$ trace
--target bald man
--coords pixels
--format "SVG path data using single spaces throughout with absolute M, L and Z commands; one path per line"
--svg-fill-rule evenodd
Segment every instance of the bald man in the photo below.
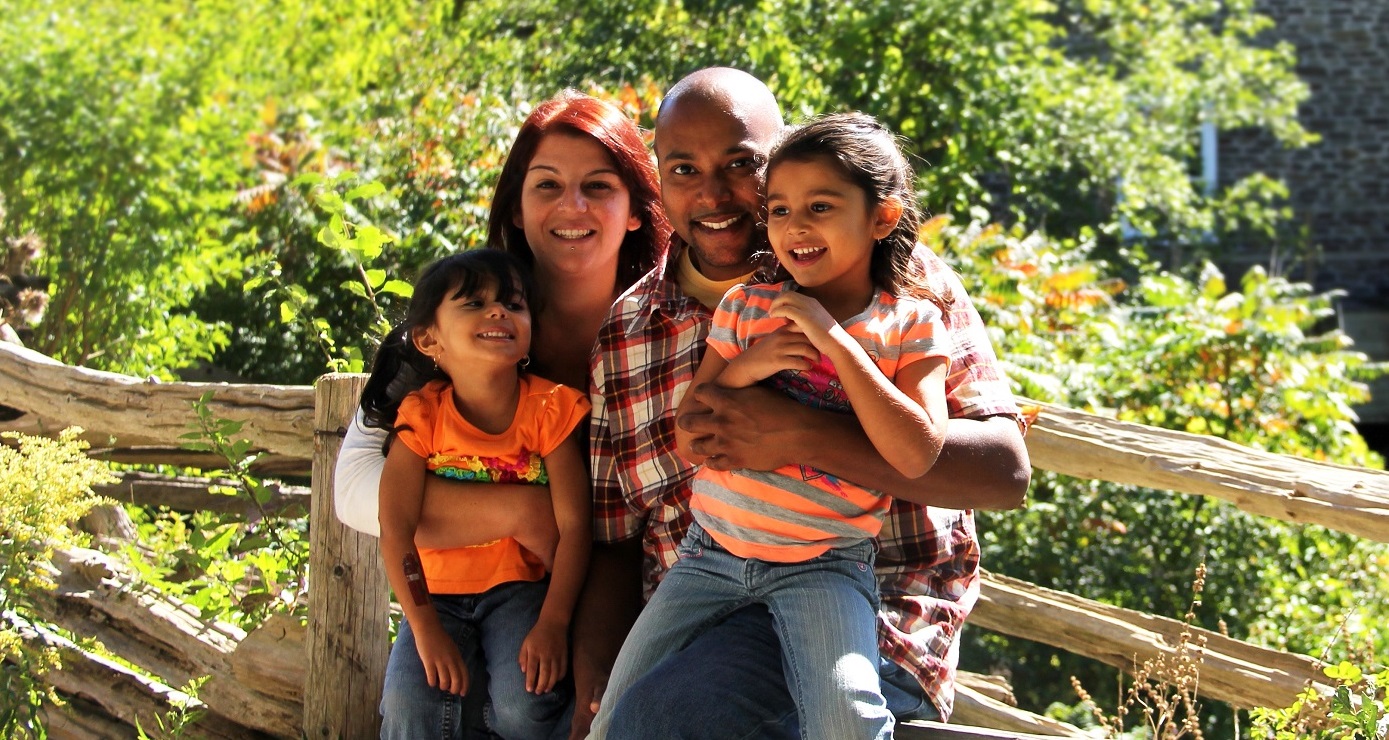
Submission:
M 595 541 L 590 576 L 575 619 L 574 673 L 578 699 L 572 737 L 584 737 L 598 702 L 615 702 L 609 738 L 799 737 L 796 708 L 786 685 L 774 618 L 762 606 L 740 609 L 675 654 L 620 697 L 601 695 L 609 670 L 641 606 L 670 566 L 691 519 L 688 508 L 693 468 L 675 451 L 675 411 L 688 390 L 703 408 L 678 420 L 714 468 L 769 470 L 797 462 L 890 494 L 896 499 L 882 530 L 877 566 L 883 601 L 879 618 L 883 693 L 898 719 L 947 718 L 952 708 L 958 630 L 978 596 L 978 548 L 971 508 L 1013 508 L 1022 501 L 1031 474 L 1016 407 L 977 313 L 951 270 L 926 248 L 917 251 L 934 290 L 955 300 L 944 319 L 954 350 L 946 389 L 952 417 L 944 450 L 932 471 L 919 479 L 905 479 L 883 460 L 852 416 L 812 409 L 766 389 L 688 388 L 704 351 L 712 310 L 729 287 L 750 280 L 766 242 L 758 222 L 767 154 L 782 125 L 780 110 L 768 87 L 750 75 L 727 67 L 698 70 L 671 87 L 658 114 L 655 143 L 665 209 L 675 231 L 668 259 L 617 300 L 598 340 L 591 447 L 594 482 Z

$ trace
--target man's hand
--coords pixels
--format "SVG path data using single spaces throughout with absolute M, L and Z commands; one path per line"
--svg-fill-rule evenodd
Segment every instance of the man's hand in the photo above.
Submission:
M 706 410 L 696 410 L 678 417 L 677 424 L 696 437 L 691 444 L 693 451 L 706 457 L 704 464 L 715 470 L 747 469 L 769 471 L 785 465 L 798 464 L 795 455 L 800 448 L 798 438 L 800 416 L 807 408 L 776 391 L 760 387 L 732 389 L 705 384 L 690 390 L 694 397 Z
M 551 691 L 555 684 L 568 672 L 567 657 L 567 626 L 546 623 L 542 621 L 537 623 L 523 641 L 518 658 L 521 668 L 526 676 L 526 691 L 536 694 L 542 694 Z

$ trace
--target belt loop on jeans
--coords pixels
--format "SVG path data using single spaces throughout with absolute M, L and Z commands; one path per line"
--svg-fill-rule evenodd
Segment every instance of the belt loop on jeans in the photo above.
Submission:
M 707 549 L 713 549 L 724 550 L 713 538 L 711 534 L 696 521 L 692 521 L 687 531 L 687 535 L 694 541 L 699 543 L 703 547 Z

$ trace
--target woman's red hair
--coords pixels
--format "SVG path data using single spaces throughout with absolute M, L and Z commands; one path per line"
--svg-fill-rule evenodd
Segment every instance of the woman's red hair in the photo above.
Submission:
M 521 227 L 515 226 L 514 215 L 520 212 L 521 194 L 527 170 L 540 142 L 546 135 L 557 132 L 580 134 L 593 138 L 607 151 L 631 197 L 631 212 L 641 217 L 641 228 L 626 233 L 619 251 L 618 288 L 623 290 L 635 283 L 663 258 L 669 241 L 670 228 L 662 207 L 656 170 L 636 123 L 613 104 L 573 90 L 566 90 L 536 107 L 523 123 L 504 164 L 497 184 L 489 218 L 488 245 L 514 254 L 533 267 L 535 259 Z

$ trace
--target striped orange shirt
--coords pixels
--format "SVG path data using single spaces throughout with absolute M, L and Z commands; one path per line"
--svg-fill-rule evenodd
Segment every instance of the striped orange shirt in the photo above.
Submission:
M 694 479 L 691 507 L 695 520 L 723 547 L 737 556 L 775 562 L 801 562 L 877 535 L 891 501 L 888 496 L 808 466 L 790 465 L 771 471 L 698 469 Z M 841 325 L 861 345 L 890 383 L 901 368 L 929 357 L 950 358 L 950 345 L 937 308 L 929 302 L 898 298 L 879 290 L 866 310 Z M 729 361 L 789 322 L 768 315 L 775 297 L 798 288 L 793 281 L 767 285 L 737 286 L 727 293 L 715 313 L 706 345 Z M 853 410 L 829 358 L 823 357 L 808 371 L 783 370 L 762 382 L 805 405 L 850 414 Z

